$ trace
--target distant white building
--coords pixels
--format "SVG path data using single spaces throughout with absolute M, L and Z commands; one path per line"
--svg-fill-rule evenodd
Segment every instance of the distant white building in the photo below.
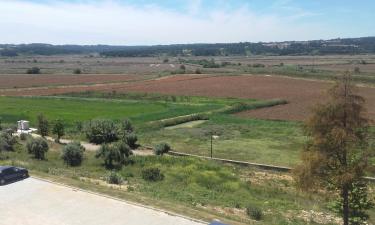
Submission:
M 21 121 L 17 121 L 17 133 L 31 133 L 37 130 L 38 129 L 32 128 L 30 128 L 29 125 L 29 121 L 23 120 L 19 120 Z
M 23 120 L 19 120 L 21 121 L 17 121 L 17 129 L 22 131 L 23 130 L 29 130 L 29 121 Z

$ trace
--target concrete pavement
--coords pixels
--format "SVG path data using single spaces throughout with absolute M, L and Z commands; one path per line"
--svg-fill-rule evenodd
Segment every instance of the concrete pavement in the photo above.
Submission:
M 104 225 L 108 224 L 113 225 L 138 225 L 142 224 L 151 225 L 200 225 L 204 224 L 184 218 L 140 206 L 135 205 L 109 198 L 82 191 L 32 178 L 29 178 L 24 180 L 4 186 L 0 186 L 0 225 L 39 225 L 43 224 L 54 225 Z

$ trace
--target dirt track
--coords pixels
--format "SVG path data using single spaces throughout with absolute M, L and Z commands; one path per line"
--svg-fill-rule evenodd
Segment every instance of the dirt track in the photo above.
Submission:
M 120 84 L 95 85 L 91 86 L 88 85 L 59 87 L 46 89 L 38 88 L 25 90 L 19 89 L 0 92 L 0 95 L 42 95 L 57 94 L 69 92 L 77 92 L 91 90 L 126 92 L 142 92 L 181 95 L 209 96 L 214 97 L 230 97 L 260 99 L 271 99 L 278 98 L 287 100 L 289 104 L 268 108 L 239 113 L 240 116 L 269 119 L 292 120 L 304 120 L 309 114 L 311 107 L 316 103 L 324 99 L 324 91 L 330 87 L 332 83 L 274 76 L 257 76 L 253 75 L 235 76 L 218 76 L 196 75 L 180 75 L 160 79 Z M 375 120 L 375 88 L 365 87 L 359 87 L 360 94 L 366 98 L 369 117 Z

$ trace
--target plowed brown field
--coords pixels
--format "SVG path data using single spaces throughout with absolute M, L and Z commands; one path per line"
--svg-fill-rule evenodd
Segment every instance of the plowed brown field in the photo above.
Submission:
M 267 119 L 292 120 L 302 120 L 306 119 L 313 105 L 324 100 L 324 92 L 333 84 L 328 82 L 289 78 L 277 76 L 257 76 L 253 75 L 235 76 L 216 76 L 194 75 L 179 75 L 155 80 L 141 81 L 124 84 L 105 84 L 89 86 L 71 87 L 63 87 L 44 89 L 38 88 L 26 90 L 16 90 L 0 93 L 8 95 L 43 95 L 90 90 L 110 91 L 115 90 L 118 92 L 140 92 L 157 93 L 179 95 L 188 95 L 218 97 L 230 97 L 260 99 L 271 99 L 278 98 L 287 100 L 289 104 L 239 113 L 239 116 Z M 375 88 L 367 87 L 359 87 L 360 94 L 365 97 L 369 116 L 375 121 Z
M 118 82 L 134 80 L 139 80 L 143 76 L 129 75 L 112 75 L 108 74 L 92 75 L 45 75 L 41 74 L 35 75 L 27 75 L 0 75 L 0 88 L 8 88 L 31 87 L 42 86 L 65 85 L 88 84 L 110 82 Z

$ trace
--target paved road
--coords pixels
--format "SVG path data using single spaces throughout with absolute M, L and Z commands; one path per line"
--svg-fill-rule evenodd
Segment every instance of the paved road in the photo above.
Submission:
M 97 195 L 71 189 L 71 188 L 54 184 L 31 178 L 4 186 L 0 186 L 0 225 L 40 225 L 44 224 L 53 225 L 104 225 L 108 224 L 113 225 L 160 225 L 203 225 L 200 223 L 191 221 L 187 219 L 175 216 L 169 215 L 165 213 Z

